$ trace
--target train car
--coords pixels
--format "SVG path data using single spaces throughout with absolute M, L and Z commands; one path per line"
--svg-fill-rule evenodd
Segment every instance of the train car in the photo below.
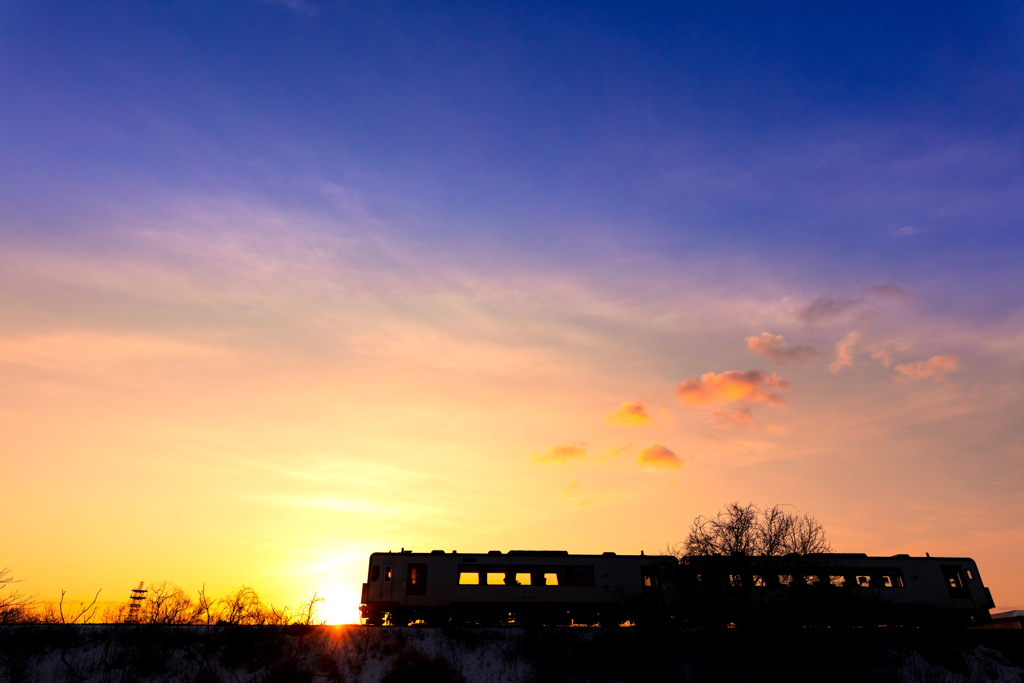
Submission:
M 906 555 L 871 557 L 865 554 L 831 553 L 774 557 L 717 556 L 684 559 L 678 582 L 684 587 L 682 602 L 693 611 L 743 618 L 752 614 L 774 618 L 789 608 L 792 618 L 802 622 L 872 625 L 907 625 L 972 624 L 987 620 L 994 604 L 990 591 L 984 585 L 974 559 L 960 557 L 913 557 Z
M 683 558 L 682 562 L 670 556 L 626 555 L 571 555 L 565 551 L 491 551 L 487 553 L 415 553 L 404 549 L 397 553 L 375 553 L 370 556 L 367 580 L 362 589 L 361 613 L 366 625 L 523 624 L 569 625 L 578 624 L 617 625 L 621 623 L 670 618 L 680 623 L 719 625 L 765 622 L 811 625 L 905 626 L 978 624 L 987 620 L 994 603 L 972 558 L 893 557 L 870 557 L 865 554 L 790 555 L 781 557 L 715 556 Z
M 664 577 L 679 565 L 674 557 L 605 553 L 598 555 L 571 555 L 565 551 L 491 551 L 487 553 L 463 553 L 439 551 L 418 554 L 404 549 L 398 553 L 374 553 L 370 557 L 367 583 L 363 584 L 361 612 L 366 624 L 543 624 L 560 625 L 583 624 L 620 624 L 644 609 L 665 604 Z

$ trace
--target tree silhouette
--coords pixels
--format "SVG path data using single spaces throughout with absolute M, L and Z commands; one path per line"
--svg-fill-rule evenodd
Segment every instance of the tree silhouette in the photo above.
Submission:
M 12 578 L 10 566 L 0 570 L 0 624 L 12 623 L 22 620 L 28 607 L 33 604 L 32 597 L 25 595 L 12 586 L 22 580 Z
M 689 557 L 715 555 L 779 556 L 794 553 L 801 555 L 830 552 L 831 548 L 821 523 L 808 512 L 802 515 L 787 510 L 781 505 L 763 509 L 752 503 L 745 505 L 733 502 L 713 516 L 699 516 L 695 518 L 685 541 L 671 549 L 672 555 Z

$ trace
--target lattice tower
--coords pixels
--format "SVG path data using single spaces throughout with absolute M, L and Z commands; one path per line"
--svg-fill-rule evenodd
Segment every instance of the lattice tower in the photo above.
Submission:
M 147 591 L 144 587 L 144 582 L 140 582 L 138 588 L 132 589 L 130 598 L 129 613 L 127 619 L 127 623 L 138 623 L 142 605 L 146 598 Z

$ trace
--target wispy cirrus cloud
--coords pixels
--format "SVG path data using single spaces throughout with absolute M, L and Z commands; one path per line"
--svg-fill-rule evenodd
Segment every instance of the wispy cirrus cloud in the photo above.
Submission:
M 649 447 L 641 450 L 638 457 L 638 462 L 641 466 L 654 469 L 677 469 L 682 467 L 683 463 L 681 459 L 674 452 L 658 443 L 655 443 Z
M 859 307 L 863 301 L 863 297 L 836 297 L 820 296 L 815 301 L 799 310 L 798 315 L 799 319 L 808 325 L 835 320 L 845 316 Z
M 759 336 L 746 337 L 748 348 L 755 353 L 765 357 L 777 364 L 784 365 L 791 362 L 797 364 L 804 363 L 814 356 L 822 355 L 815 348 L 808 346 L 789 346 L 782 335 L 774 335 L 768 332 L 764 332 Z
M 730 411 L 719 409 L 713 410 L 712 416 L 709 420 L 709 424 L 714 428 L 722 430 L 729 429 L 740 426 L 749 426 L 753 424 L 754 420 L 752 412 L 749 407 L 743 407 L 734 411 Z
M 237 362 L 230 349 L 176 340 L 153 335 L 121 333 L 115 334 L 81 330 L 65 330 L 56 332 L 28 335 L 11 338 L 0 338 L 0 364 L 17 365 L 36 368 L 58 373 L 88 375 L 137 375 L 145 371 L 153 372 L 162 367 L 196 367 L 207 371 L 215 367 L 230 367 Z
M 866 350 L 871 358 L 880 362 L 886 368 L 890 367 L 893 363 L 893 354 L 905 351 L 910 348 L 910 344 L 897 340 L 881 340 L 875 342 L 868 346 Z
M 867 314 L 876 313 L 879 306 L 883 301 L 891 301 L 910 300 L 916 297 L 902 286 L 890 283 L 869 283 L 859 286 L 864 295 L 840 296 L 822 295 L 797 311 L 797 316 L 805 325 L 810 326 L 862 317 Z
M 782 395 L 791 387 L 790 382 L 781 378 L 776 374 L 757 369 L 746 371 L 728 371 L 718 374 L 711 372 L 703 374 L 698 378 L 685 380 L 676 387 L 676 396 L 683 406 L 696 407 L 716 405 L 723 406 L 738 401 L 743 401 L 771 406 L 783 405 L 787 402 Z
M 614 426 L 637 427 L 645 426 L 653 422 L 653 418 L 649 412 L 648 406 L 641 401 L 637 401 L 624 403 L 605 418 L 606 423 Z
M 883 298 L 898 299 L 911 299 L 915 298 L 913 294 L 901 286 L 890 283 L 870 283 L 862 286 L 862 289 L 875 296 Z
M 937 382 L 946 374 L 957 370 L 959 366 L 956 356 L 950 355 L 933 356 L 929 360 L 897 365 L 894 370 L 907 378 L 916 379 L 923 379 L 934 378 Z

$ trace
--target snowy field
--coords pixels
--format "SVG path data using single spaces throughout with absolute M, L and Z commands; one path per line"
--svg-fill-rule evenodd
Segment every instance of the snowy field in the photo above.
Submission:
M 152 682 L 335 682 L 396 683 L 406 681 L 430 682 L 637 681 L 758 681 L 768 679 L 822 681 L 1019 682 L 1024 680 L 1024 631 L 976 632 L 793 631 L 770 633 L 651 631 L 636 629 L 454 629 L 299 626 L 272 627 L 224 626 L 25 625 L 0 628 L 0 682 Z

